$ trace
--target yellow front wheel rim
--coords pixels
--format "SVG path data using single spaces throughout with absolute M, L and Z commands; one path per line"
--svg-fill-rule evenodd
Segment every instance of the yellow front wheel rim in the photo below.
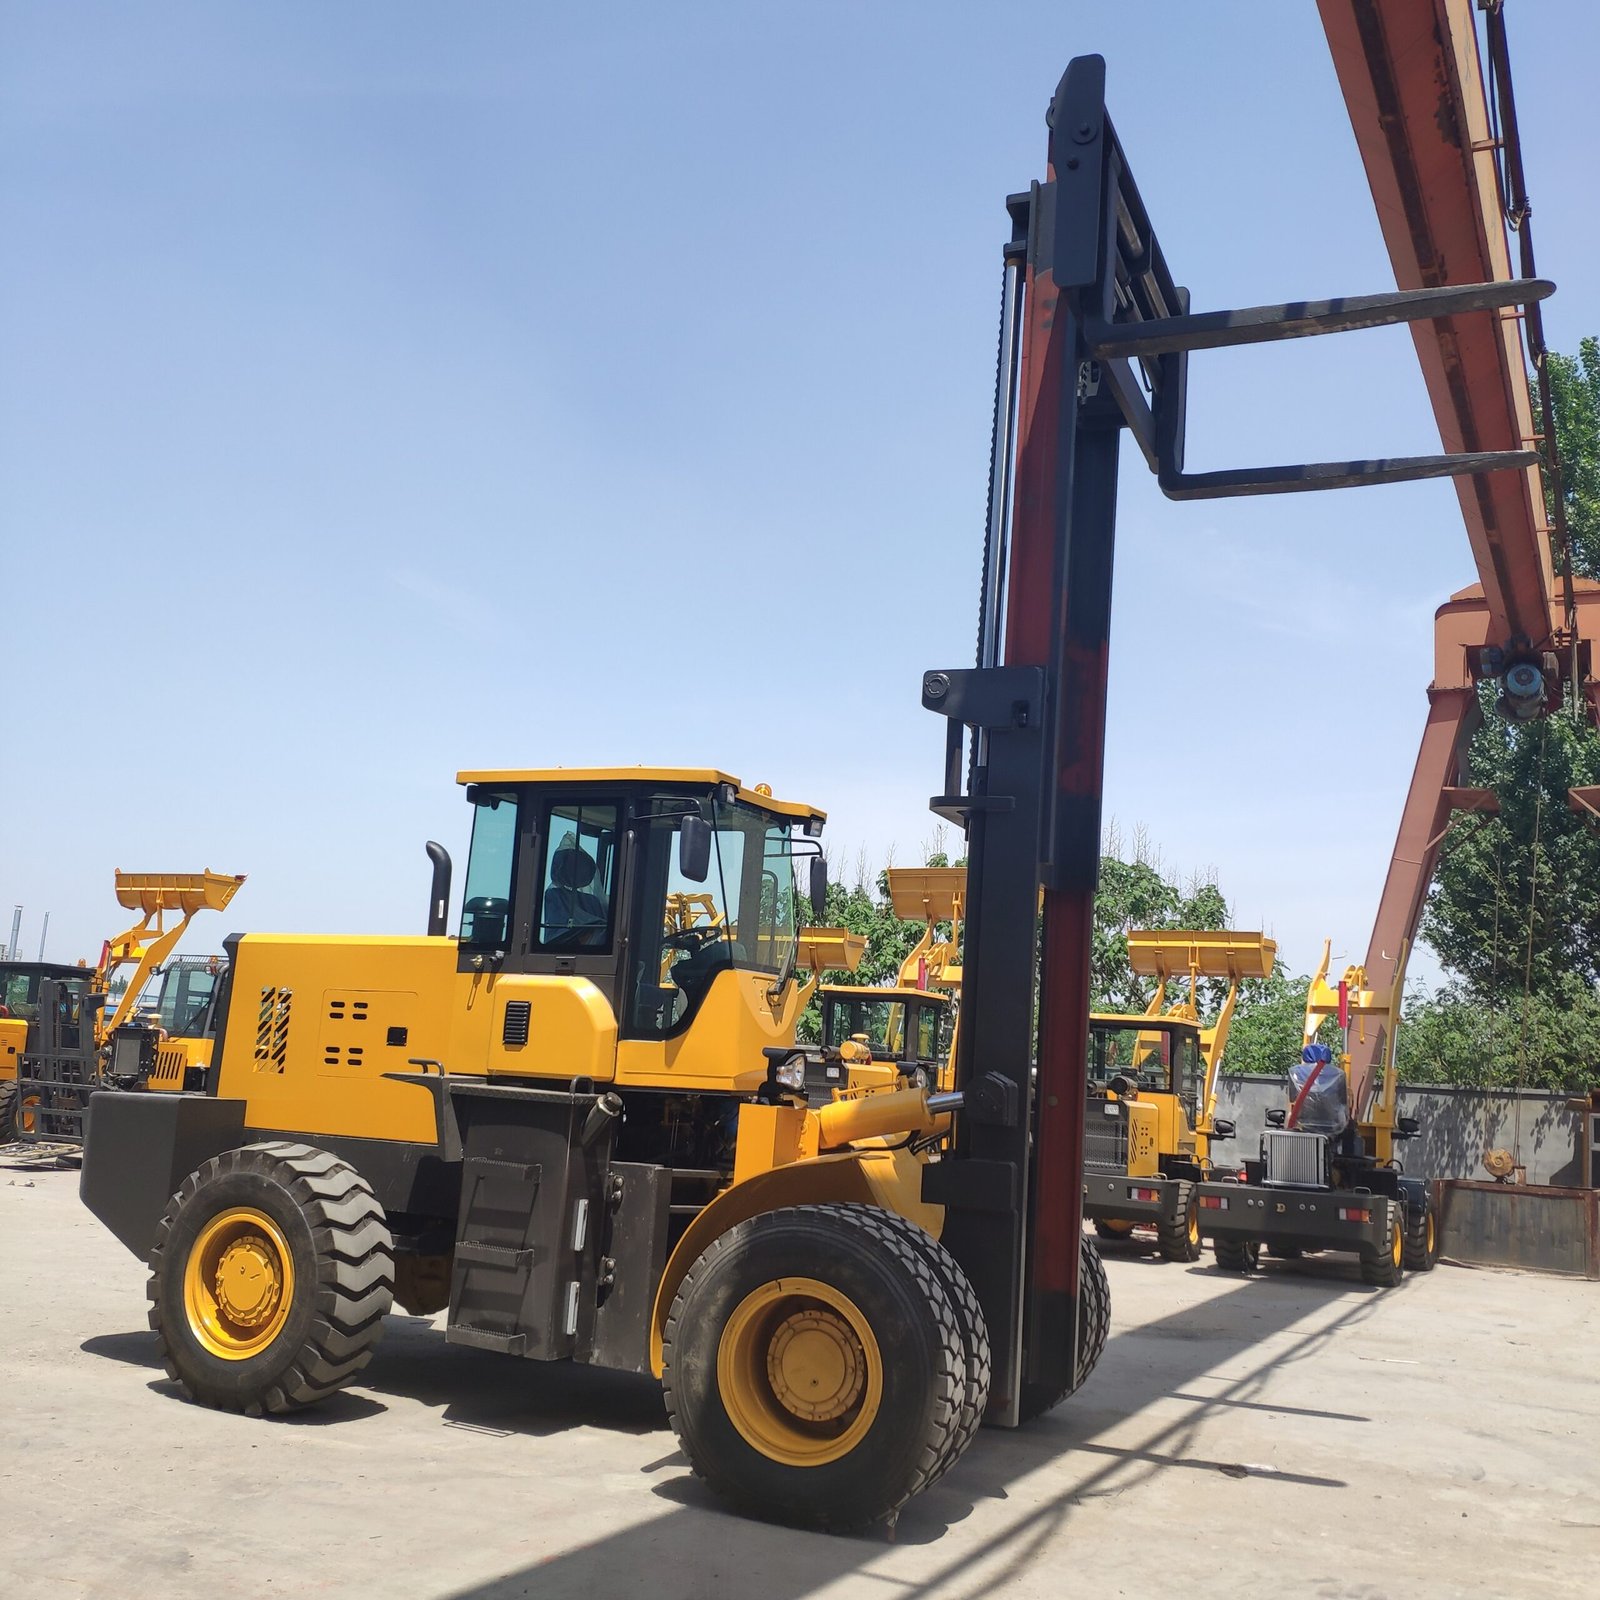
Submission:
M 744 1440 L 767 1458 L 788 1466 L 820 1466 L 848 1455 L 871 1429 L 882 1403 L 883 1365 L 879 1347 L 868 1320 L 851 1299 L 829 1284 L 810 1278 L 785 1278 L 766 1283 L 746 1296 L 729 1317 L 718 1345 L 717 1376 L 719 1394 L 728 1417 Z
M 1200 1239 L 1200 1228 L 1197 1207 L 1193 1207 L 1190 1212 L 1188 1223 L 1188 1239 L 1191 1244 L 1198 1244 Z
M 1127 1236 L 1133 1233 L 1135 1225 L 1132 1221 L 1121 1219 L 1102 1219 L 1101 1226 L 1107 1231 L 1119 1236 Z
M 21 1100 L 18 1106 L 15 1120 L 18 1131 L 31 1136 L 39 1131 L 39 1115 L 40 1097 L 35 1093 Z
M 184 1304 L 190 1331 L 206 1351 L 225 1360 L 244 1360 L 267 1348 L 282 1331 L 293 1303 L 295 1278 L 291 1252 L 282 1231 L 272 1219 L 253 1207 L 236 1207 L 218 1214 L 206 1222 L 189 1253 L 184 1272 Z
M 1402 1265 L 1404 1250 L 1404 1239 L 1403 1228 L 1398 1220 L 1393 1229 L 1392 1255 L 1393 1263 L 1397 1269 Z
M 1427 1216 L 1426 1225 L 1426 1252 L 1429 1258 L 1433 1257 L 1436 1247 L 1436 1226 L 1434 1214 L 1430 1211 Z

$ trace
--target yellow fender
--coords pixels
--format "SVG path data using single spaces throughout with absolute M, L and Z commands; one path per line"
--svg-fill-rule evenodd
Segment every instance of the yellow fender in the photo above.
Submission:
M 834 1202 L 873 1205 L 900 1213 L 938 1239 L 944 1220 L 943 1207 L 924 1204 L 920 1197 L 923 1162 L 905 1150 L 866 1147 L 825 1155 L 774 1167 L 724 1190 L 694 1217 L 669 1257 L 655 1296 L 650 1333 L 650 1366 L 657 1377 L 662 1376 L 664 1328 L 679 1286 L 695 1261 L 728 1229 L 753 1217 L 788 1206 Z

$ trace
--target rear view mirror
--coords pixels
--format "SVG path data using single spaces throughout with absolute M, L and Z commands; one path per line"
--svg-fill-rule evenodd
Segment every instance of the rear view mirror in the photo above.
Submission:
M 810 870 L 809 895 L 813 923 L 819 925 L 823 923 L 826 914 L 827 878 L 827 865 L 826 858 L 820 855 L 812 859 Z
M 1407 1139 L 1417 1137 L 1421 1131 L 1419 1119 L 1413 1116 L 1400 1116 L 1397 1121 L 1397 1131 L 1400 1136 Z
M 1236 1134 L 1236 1126 L 1233 1121 L 1224 1119 L 1216 1119 L 1213 1124 L 1210 1137 L 1219 1140 L 1226 1140 L 1234 1138 Z
M 1285 1108 L 1277 1107 L 1268 1110 L 1265 1114 L 1265 1122 L 1270 1126 L 1276 1128 L 1283 1128 L 1286 1122 L 1287 1112 Z
M 712 828 L 699 814 L 689 813 L 680 820 L 678 831 L 678 869 L 681 876 L 690 882 L 704 883 L 709 875 L 712 839 Z

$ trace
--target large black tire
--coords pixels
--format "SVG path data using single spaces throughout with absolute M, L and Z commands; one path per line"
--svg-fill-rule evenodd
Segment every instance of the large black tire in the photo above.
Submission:
M 1214 1240 L 1214 1251 L 1217 1266 L 1222 1270 L 1248 1274 L 1258 1271 L 1261 1243 L 1260 1239 L 1218 1235 Z
M 1111 1318 L 1110 1288 L 1102 1259 L 1094 1242 L 1086 1236 L 1080 1238 L 1079 1286 L 1079 1310 L 1075 1341 L 1073 1381 L 1068 1389 L 1054 1388 L 1024 1381 L 1020 1403 L 1020 1418 L 1026 1421 L 1043 1414 L 1080 1389 L 1094 1370 L 1107 1342 Z
M 1407 1207 L 1402 1265 L 1406 1271 L 1421 1272 L 1431 1271 L 1439 1258 L 1439 1242 L 1436 1209 L 1430 1197 L 1422 1206 L 1415 1208 Z
M 1166 1260 L 1178 1262 L 1194 1262 L 1200 1258 L 1202 1248 L 1197 1189 L 1193 1181 L 1177 1180 L 1177 1199 L 1173 1221 L 1160 1224 L 1158 1231 L 1161 1253 Z
M 1403 1202 L 1390 1199 L 1385 1206 L 1386 1227 L 1383 1240 L 1377 1247 L 1366 1247 L 1361 1251 L 1360 1266 L 1362 1280 L 1372 1286 L 1390 1288 L 1397 1286 L 1402 1280 L 1404 1268 L 1405 1213 Z
M 16 1112 L 18 1085 L 14 1080 L 0 1081 L 0 1145 L 11 1143 L 17 1139 Z
M 966 1450 L 980 1426 L 987 1409 L 992 1371 L 992 1354 L 986 1319 L 974 1288 L 954 1257 L 917 1224 L 895 1213 L 884 1212 L 884 1220 L 899 1231 L 923 1255 L 932 1271 L 938 1276 L 955 1312 L 963 1345 L 966 1381 L 959 1406 L 957 1423 L 942 1459 L 930 1476 L 926 1487 L 937 1481 Z
M 691 1466 L 711 1488 L 748 1515 L 833 1532 L 860 1530 L 892 1516 L 953 1461 L 969 1379 L 960 1318 L 928 1251 L 891 1215 L 871 1206 L 828 1204 L 783 1208 L 736 1224 L 708 1247 L 681 1282 L 667 1321 L 663 1343 L 663 1388 L 669 1419 Z M 787 1401 L 777 1387 L 792 1378 L 784 1353 L 808 1333 L 808 1323 L 833 1331 L 809 1334 L 847 1352 L 834 1387 L 814 1397 L 822 1417 L 804 1417 L 794 1408 L 813 1399 L 790 1388 Z M 851 1315 L 866 1328 L 877 1354 L 854 1331 Z M 794 1280 L 810 1280 L 821 1293 L 794 1288 Z
M 332 1154 L 299 1143 L 275 1142 L 236 1148 L 207 1162 L 184 1181 L 161 1219 L 149 1261 L 150 1322 L 168 1375 L 195 1401 L 252 1415 L 287 1412 L 315 1403 L 342 1388 L 368 1364 L 392 1302 L 393 1240 L 372 1190 L 354 1169 Z M 258 1296 L 240 1311 L 227 1303 L 239 1283 Z M 277 1295 L 257 1289 L 260 1282 L 279 1285 Z

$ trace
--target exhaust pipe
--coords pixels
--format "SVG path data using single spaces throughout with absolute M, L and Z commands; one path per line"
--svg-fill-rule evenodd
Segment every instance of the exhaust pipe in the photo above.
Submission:
M 433 866 L 427 929 L 428 937 L 443 937 L 446 933 L 452 874 L 451 858 L 443 846 L 433 841 L 428 841 L 424 849 Z

